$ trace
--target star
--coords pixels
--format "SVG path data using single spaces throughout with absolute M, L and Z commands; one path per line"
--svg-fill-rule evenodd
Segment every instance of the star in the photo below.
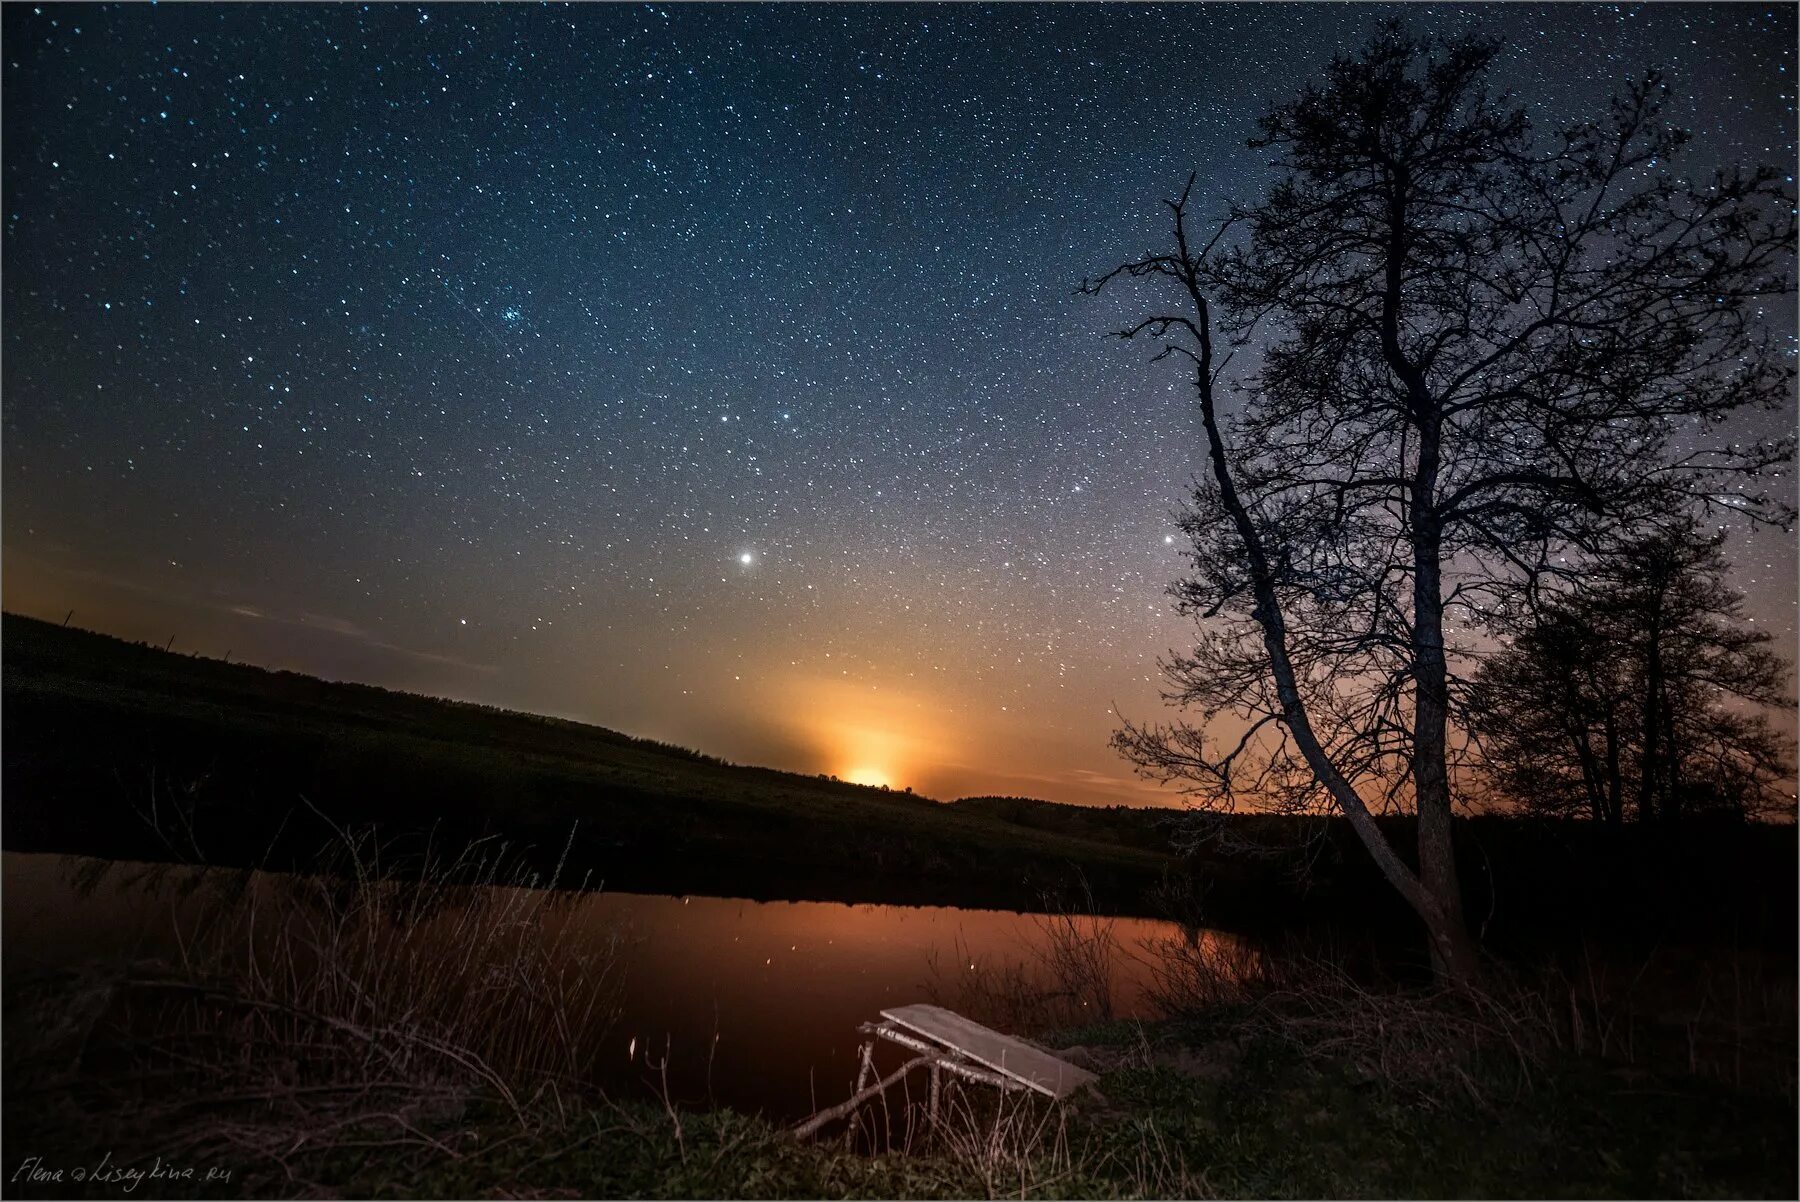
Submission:
M 123 612 L 118 633 L 167 621 L 183 646 L 334 673 L 343 660 L 284 636 L 282 622 L 226 628 L 212 599 L 298 614 L 417 653 L 365 658 L 366 680 L 669 737 L 736 760 L 820 773 L 867 767 L 935 796 L 1039 791 L 1061 800 L 1170 802 L 1171 794 L 1132 779 L 1109 747 L 1108 703 L 1137 718 L 1161 713 L 1154 658 L 1195 638 L 1164 592 L 1188 538 L 1169 516 L 1205 466 L 1187 382 L 1107 335 L 1120 313 L 1069 295 L 1083 278 L 1143 252 L 1167 231 L 1161 201 L 1192 172 L 1206 206 L 1258 198 L 1266 162 L 1242 145 L 1268 107 L 1364 40 L 1388 14 L 1360 6 L 629 6 L 176 6 L 5 6 L 8 91 L 32 100 L 4 108 L 5 540 L 8 598 L 34 598 L 51 619 L 125 609 L 102 580 L 152 596 L 144 567 L 178 559 L 194 583 L 173 617 Z M 1604 112 L 1614 80 L 1662 66 L 1693 136 L 1680 170 L 1793 161 L 1792 6 L 1564 6 L 1420 8 L 1422 27 L 1475 27 L 1506 38 L 1502 71 L 1546 132 Z M 1796 581 L 1793 539 L 1734 516 L 1729 554 L 1755 570 L 1746 613 L 1791 645 Z M 930 750 L 831 744 L 831 724 L 937 732 Z M 1205 74 L 1112 69 L 1152 43 L 1172 62 L 1209 60 Z M 696 686 L 721 672 L 757 682 L 761 707 Z M 1746 434 L 1792 431 L 1791 404 Z M 820 724 L 796 739 L 787 717 Z M 600 665 L 621 687 L 593 689 Z

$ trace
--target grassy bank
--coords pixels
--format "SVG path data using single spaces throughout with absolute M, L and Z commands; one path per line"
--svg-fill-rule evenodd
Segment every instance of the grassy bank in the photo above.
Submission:
M 1121 946 L 1108 924 L 1052 923 L 1048 990 L 1004 971 L 979 974 L 945 1005 L 1048 1046 L 1100 1076 L 1065 1109 L 951 1088 L 935 1121 L 926 1113 L 922 1078 L 880 1105 L 803 1141 L 776 1118 L 601 1094 L 593 1083 L 615 975 L 606 946 L 564 939 L 562 893 L 524 889 L 476 854 L 440 864 L 426 880 L 397 881 L 361 870 L 363 845 L 348 843 L 335 871 L 305 877 L 203 872 L 182 888 L 203 901 L 178 953 L 5 977 L 5 1194 L 50 1197 L 150 1196 L 1085 1197 L 1794 1196 L 1796 1140 L 1793 966 L 1733 957 L 1671 962 L 1494 964 L 1481 990 L 1457 993 L 1389 977 L 1346 945 L 1253 945 L 1185 930 L 1138 948 Z M 1106 962 L 1123 954 L 1153 959 L 1160 1019 L 1066 1026 L 1072 1012 L 1108 1013 Z
M 285 1141 L 256 1156 L 191 1143 L 192 1130 L 168 1126 L 134 1143 L 102 1142 L 116 1115 L 64 1114 L 87 1138 L 59 1143 L 9 1129 L 8 1150 L 29 1149 L 47 1165 L 94 1164 L 101 1148 L 143 1150 L 128 1164 L 230 1169 L 229 1183 L 145 1181 L 144 1196 L 593 1197 L 1691 1197 L 1794 1197 L 1796 1113 L 1790 1097 L 1738 1092 L 1708 1080 L 1636 1070 L 1586 1055 L 1538 1061 L 1527 1085 L 1511 1069 L 1470 1069 L 1472 1085 L 1423 1092 L 1385 1079 L 1353 1055 L 1294 1043 L 1229 1011 L 1177 1023 L 1127 1024 L 1064 1033 L 1052 1040 L 1103 1073 L 1096 1090 L 1063 1113 L 996 1112 L 975 1101 L 918 1137 L 912 1150 L 864 1155 L 833 1138 L 799 1143 L 778 1123 L 725 1110 L 686 1114 L 650 1104 L 543 1098 L 523 1112 L 491 1096 L 403 1106 L 327 1131 L 334 1120 L 315 1119 L 311 1147 L 297 1137 L 294 1114 L 270 1116 Z M 15 1181 L 10 1196 L 112 1196 L 117 1190 L 45 1183 L 23 1191 Z

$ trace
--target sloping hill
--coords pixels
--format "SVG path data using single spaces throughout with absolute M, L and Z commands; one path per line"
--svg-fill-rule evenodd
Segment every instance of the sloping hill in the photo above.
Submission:
M 239 863 L 304 864 L 337 827 L 370 826 L 400 852 L 493 836 L 547 872 L 567 853 L 562 880 L 596 879 L 620 888 L 775 897 L 1028 906 L 1083 877 L 1113 909 L 1137 909 L 1142 888 L 1158 879 L 1168 859 L 1150 847 L 1012 822 L 978 807 L 949 806 L 909 794 L 735 764 L 593 726 L 176 654 L 14 615 L 4 616 L 4 841 L 6 848 Z

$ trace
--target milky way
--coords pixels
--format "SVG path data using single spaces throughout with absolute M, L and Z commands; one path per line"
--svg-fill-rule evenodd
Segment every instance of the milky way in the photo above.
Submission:
M 1199 462 L 1187 381 L 1104 336 L 1133 302 L 1075 298 L 1080 279 L 1161 243 L 1165 197 L 1192 171 L 1213 208 L 1264 188 L 1263 158 L 1243 145 L 1256 117 L 1391 14 L 1375 7 L 182 7 L 7 6 L 4 16 L 4 541 L 6 607 L 188 650 L 580 718 L 746 760 L 911 785 L 938 796 L 992 790 L 1088 801 L 1155 800 L 1107 751 L 1114 704 L 1140 718 L 1156 712 L 1155 656 L 1185 638 L 1161 591 L 1182 562 L 1169 511 Z M 1696 144 L 1687 166 L 1794 160 L 1794 8 L 1510 6 L 1398 9 L 1420 30 L 1484 29 L 1509 39 L 1495 82 L 1517 90 L 1544 126 L 1602 112 L 1604 95 L 1649 65 L 1666 67 Z M 1791 536 L 1764 532 L 1732 541 L 1755 617 L 1792 643 L 1795 563 Z

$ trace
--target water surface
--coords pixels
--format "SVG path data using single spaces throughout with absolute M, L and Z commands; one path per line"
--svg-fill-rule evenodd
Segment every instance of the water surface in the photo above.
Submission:
M 612 1091 L 661 1086 L 660 1062 L 667 1053 L 669 1090 L 680 1104 L 726 1104 L 791 1118 L 847 1096 L 855 1076 L 860 1024 L 894 1005 L 931 1000 L 965 1010 L 978 1006 L 983 974 L 1022 972 L 1046 994 L 1058 986 L 1041 965 L 1050 923 L 1042 916 L 1007 911 L 664 896 L 607 892 L 574 896 L 556 909 L 565 939 L 599 948 L 618 940 L 623 973 L 617 1018 L 605 1037 L 600 1084 Z M 4 853 L 4 965 L 8 974 L 30 965 L 167 956 L 200 900 L 164 882 L 154 886 L 130 871 L 109 872 L 91 889 L 77 882 L 96 862 L 49 855 Z M 1084 931 L 1105 923 L 1120 951 L 1111 960 L 1111 1004 L 1115 1017 L 1143 1017 L 1149 1012 L 1147 943 L 1179 935 L 1170 924 L 1141 919 L 1076 919 Z M 1066 999 L 1053 1003 L 1079 1018 L 1095 1009 Z

